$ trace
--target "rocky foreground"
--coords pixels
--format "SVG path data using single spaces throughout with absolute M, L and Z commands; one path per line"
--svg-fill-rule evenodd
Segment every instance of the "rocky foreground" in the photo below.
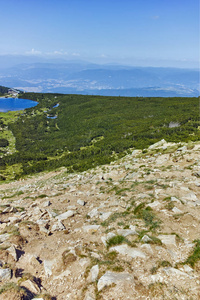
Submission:
M 63 168 L 56 172 L 42 174 L 19 181 L 0 185 L 1 210 L 0 229 L 0 300 L 34 299 L 43 300 L 55 299 L 59 300 L 74 299 L 94 300 L 99 299 L 112 300 L 125 299 L 200 299 L 200 143 L 179 144 L 170 144 L 162 140 L 144 151 L 136 150 L 122 159 L 111 164 L 93 169 L 82 173 L 70 174 Z

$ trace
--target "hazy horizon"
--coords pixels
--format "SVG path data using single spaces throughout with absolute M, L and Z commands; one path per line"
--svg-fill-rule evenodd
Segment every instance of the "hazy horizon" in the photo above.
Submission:
M 0 21 L 2 42 L 0 46 L 0 56 L 7 55 L 33 57 L 38 60 L 63 59 L 69 61 L 77 60 L 100 64 L 117 64 L 129 66 L 156 67 L 199 68 L 199 1 L 175 0 L 171 1 L 149 0 L 115 0 L 104 1 L 76 0 L 72 1 L 56 0 L 28 0 L 18 0 L 7 0 L 0 4 L 2 13 Z

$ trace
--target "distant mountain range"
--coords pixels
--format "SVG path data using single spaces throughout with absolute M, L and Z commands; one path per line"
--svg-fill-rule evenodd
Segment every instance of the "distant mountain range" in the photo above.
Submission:
M 177 96 L 199 96 L 200 89 L 199 76 L 199 69 L 156 68 L 150 67 L 134 67 L 118 65 L 101 65 L 80 61 L 73 61 L 49 59 L 49 60 L 40 57 L 18 56 L 0 56 L 0 85 L 16 88 L 26 91 L 45 92 L 70 93 L 85 94 L 92 94 L 118 96 L 158 96 L 162 97 Z

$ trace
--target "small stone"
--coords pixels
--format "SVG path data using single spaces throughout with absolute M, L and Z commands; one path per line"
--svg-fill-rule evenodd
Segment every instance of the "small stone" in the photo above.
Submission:
M 186 265 L 183 266 L 184 271 L 188 273 L 192 273 L 194 271 L 190 266 Z
M 47 210 L 47 212 L 50 218 L 51 219 L 57 216 L 57 215 L 58 214 L 53 211 Z
M 122 235 L 122 236 L 126 237 L 130 235 L 138 235 L 138 234 L 135 230 L 127 229 L 120 229 L 118 230 L 117 231 L 118 235 Z
M 141 240 L 146 243 L 151 241 L 153 240 L 146 235 L 144 235 Z
M 59 221 L 53 225 L 51 229 L 52 232 L 57 231 L 61 231 L 66 229 L 62 222 L 60 221 Z
M 44 260 L 44 269 L 46 276 L 51 276 L 52 274 L 52 268 L 55 262 L 55 260 Z
M 168 245 L 172 245 L 176 246 L 176 235 L 159 235 L 158 237 L 162 242 L 163 244 Z
M 176 207 L 175 207 L 171 210 L 175 213 L 178 214 L 182 213 L 183 212 Z
M 92 267 L 90 271 L 89 277 L 89 281 L 91 282 L 95 282 L 97 279 L 99 272 L 99 267 L 100 266 L 96 265 Z
M 14 213 L 18 211 L 15 207 L 8 207 L 4 209 L 3 212 L 4 213 Z
M 84 300 L 96 300 L 96 299 L 95 295 L 94 295 L 90 293 L 86 293 Z
M 12 244 L 12 246 L 7 249 L 7 250 L 12 257 L 13 257 L 16 262 L 18 259 L 17 253 L 15 248 Z
M 6 233 L 5 234 L 1 234 L 0 237 L 0 242 L 3 242 L 7 240 L 10 236 L 10 234 Z
M 104 221 L 109 218 L 112 213 L 113 212 L 103 212 L 105 213 L 101 213 L 99 217 L 102 221 Z
M 95 217 L 99 215 L 98 209 L 96 208 L 95 208 L 87 214 L 89 215 L 87 216 L 91 216 L 89 217 L 91 218 Z
M 39 226 L 40 230 L 40 232 L 47 234 L 45 235 L 50 235 L 50 231 L 44 226 Z
M 153 203 L 148 204 L 148 206 L 152 208 L 160 206 L 162 204 L 158 201 L 154 201 Z
M 188 274 L 177 269 L 172 267 L 165 267 L 167 268 L 163 268 L 163 270 L 166 274 L 170 276 L 170 275 L 181 276 L 190 277 Z
M 153 144 L 154 145 L 149 146 L 148 150 L 149 148 L 150 150 L 158 148 L 164 146 L 164 144 L 168 143 L 163 139 L 162 140 L 158 142 Z
M 118 284 L 116 283 L 121 283 L 129 281 L 133 281 L 133 276 L 128 273 L 116 273 L 108 271 L 99 279 L 97 287 L 99 292 L 101 290 L 106 286 L 111 285 L 113 283 Z
M 130 169 L 134 166 L 130 164 L 126 164 L 125 167 L 126 170 Z
M 72 210 L 68 210 L 68 211 L 57 216 L 56 219 L 60 221 L 64 220 L 70 217 L 74 216 L 75 212 Z
M 187 195 L 183 196 L 183 199 L 187 201 L 197 201 L 198 200 L 196 194 L 192 192 L 188 193 Z
M 160 274 L 156 274 L 154 275 L 150 275 L 149 277 L 153 283 L 158 282 L 163 282 L 163 278 Z
M 11 279 L 11 270 L 8 268 L 4 268 L 6 269 L 0 269 L 0 280 L 7 280 Z
M 55 280 L 59 280 L 57 279 L 61 280 L 65 277 L 67 277 L 72 274 L 71 273 L 69 270 L 65 270 L 65 271 L 58 275 L 59 276 L 54 276 L 53 279 Z
M 83 206 L 87 203 L 83 200 L 79 199 L 77 200 L 77 204 L 78 204 L 82 206 Z
M 83 227 L 83 231 L 86 232 L 91 232 L 89 231 L 95 232 L 99 229 L 100 225 L 86 225 L 84 226 Z
M 31 267 L 32 266 L 35 270 L 38 270 L 40 267 L 40 263 L 36 257 L 32 255 L 31 255 L 29 259 L 29 263 Z
M 172 196 L 171 199 L 172 202 L 176 202 L 181 203 L 181 201 L 177 198 Z
M 183 146 L 179 148 L 176 150 L 179 151 L 185 152 L 187 149 L 187 147 L 186 146 Z
M 146 256 L 142 251 L 135 249 L 132 248 L 125 244 L 126 245 L 113 246 L 115 247 L 110 248 L 110 251 L 116 251 L 121 254 L 124 255 L 131 256 L 129 257 L 135 258 L 139 257 L 140 258 L 146 258 Z
M 43 203 L 43 207 L 47 207 L 51 205 L 51 203 L 48 199 L 48 201 L 46 201 Z
M 23 281 L 20 286 L 23 287 L 24 287 L 30 291 L 30 292 L 34 294 L 38 294 L 40 293 L 40 289 L 35 282 L 33 282 L 30 280 L 25 280 L 27 281 Z

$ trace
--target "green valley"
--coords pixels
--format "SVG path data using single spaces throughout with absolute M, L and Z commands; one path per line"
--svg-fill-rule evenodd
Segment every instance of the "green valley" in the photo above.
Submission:
M 185 98 L 115 97 L 61 94 L 24 93 L 18 97 L 38 101 L 38 106 L 18 112 L 0 113 L 0 142 L 0 157 L 1 180 L 18 179 L 29 174 L 52 170 L 65 166 L 69 172 L 83 171 L 96 166 L 109 163 L 117 158 L 121 157 L 131 150 L 136 149 L 143 149 L 144 153 L 146 147 L 164 138 L 168 142 L 198 141 L 200 136 L 199 98 Z M 6 138 L 5 132 L 10 132 L 10 137 Z M 15 141 L 15 147 L 12 141 Z

